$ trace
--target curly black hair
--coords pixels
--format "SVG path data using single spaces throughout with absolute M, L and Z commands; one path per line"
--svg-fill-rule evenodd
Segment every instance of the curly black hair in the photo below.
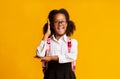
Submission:
M 66 34 L 67 36 L 71 36 L 74 32 L 76 28 L 74 22 L 70 20 L 69 14 L 68 14 L 67 10 L 66 10 L 62 8 L 63 9 L 55 10 L 57 9 L 50 11 L 50 12 L 48 16 L 48 18 L 50 22 L 50 26 L 53 26 L 54 18 L 55 15 L 61 13 L 59 14 L 64 14 L 67 22 L 68 24 L 67 25 Z M 43 28 L 43 34 L 45 34 L 47 30 L 48 26 L 48 22 L 47 24 L 46 22 Z M 55 34 L 54 29 L 50 27 L 51 33 L 51 35 L 50 36 L 54 34 Z

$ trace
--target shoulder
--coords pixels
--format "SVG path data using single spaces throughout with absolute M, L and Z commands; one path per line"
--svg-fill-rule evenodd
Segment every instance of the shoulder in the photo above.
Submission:
M 78 45 L 78 41 L 75 39 L 71 39 L 72 44 Z

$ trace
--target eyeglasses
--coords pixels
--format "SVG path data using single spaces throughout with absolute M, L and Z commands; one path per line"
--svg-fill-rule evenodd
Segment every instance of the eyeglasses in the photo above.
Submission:
M 57 25 L 60 23 L 63 25 L 65 25 L 67 22 L 65 20 L 60 20 L 62 21 L 55 21 L 53 22 L 56 26 Z

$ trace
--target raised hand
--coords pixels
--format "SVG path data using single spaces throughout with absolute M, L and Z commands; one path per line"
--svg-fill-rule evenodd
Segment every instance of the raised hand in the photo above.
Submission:
M 50 25 L 50 23 L 49 18 L 47 22 L 48 22 L 48 27 L 46 32 L 43 38 L 43 40 L 45 40 L 46 41 L 51 34 Z

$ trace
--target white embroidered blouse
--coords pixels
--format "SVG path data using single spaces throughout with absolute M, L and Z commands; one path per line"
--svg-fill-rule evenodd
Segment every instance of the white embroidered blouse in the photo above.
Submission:
M 59 63 L 63 63 L 72 62 L 76 60 L 78 51 L 78 44 L 77 40 L 73 39 L 71 39 L 71 42 L 72 46 L 70 52 L 68 53 L 67 38 L 66 34 L 64 35 L 58 40 L 55 39 L 54 35 L 51 36 L 51 40 L 50 47 L 51 45 L 50 50 L 50 51 L 48 55 L 49 56 L 58 56 L 59 60 L 58 59 Z M 42 40 L 40 44 L 37 48 L 37 54 L 36 52 L 37 56 L 41 57 L 44 57 L 45 55 L 45 54 L 47 47 L 47 41 Z

